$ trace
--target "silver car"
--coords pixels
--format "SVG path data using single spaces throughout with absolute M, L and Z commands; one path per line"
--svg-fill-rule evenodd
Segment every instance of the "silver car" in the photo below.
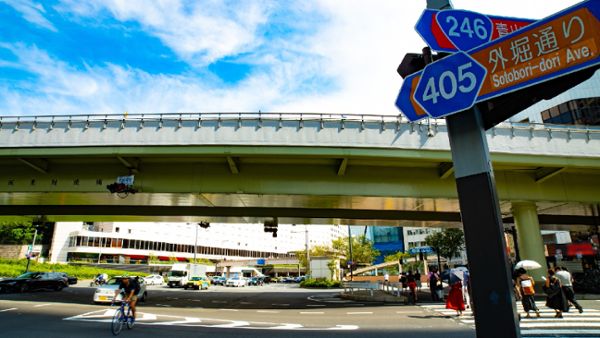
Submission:
M 161 275 L 153 274 L 155 275 L 150 275 L 143 278 L 145 283 L 148 285 L 162 285 L 164 284 L 164 280 L 162 276 Z
M 147 298 L 146 284 L 143 279 L 144 278 L 133 276 L 118 276 L 109 279 L 107 283 L 97 287 L 93 297 L 93 303 L 110 303 L 114 301 L 119 303 L 122 299 L 122 294 L 117 295 L 116 299 L 114 299 L 114 293 L 119 287 L 121 280 L 125 278 L 138 278 L 140 285 L 140 292 L 138 293 L 138 297 L 139 301 L 144 302 Z

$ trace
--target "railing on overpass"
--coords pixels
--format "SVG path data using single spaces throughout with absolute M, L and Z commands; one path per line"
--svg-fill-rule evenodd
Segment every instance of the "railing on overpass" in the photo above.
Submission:
M 395 125 L 396 131 L 403 124 L 426 126 L 431 137 L 439 125 L 445 126 L 445 119 L 422 120 L 418 122 L 411 122 L 401 115 L 353 114 L 294 112 L 262 112 L 199 112 L 132 114 L 127 113 L 119 114 L 65 115 L 0 116 L 0 127 L 9 126 L 15 130 L 26 128 L 34 130 L 41 127 L 52 129 L 58 124 L 66 124 L 67 129 L 78 127 L 86 129 L 98 126 L 104 129 L 108 128 L 109 123 L 120 122 L 120 129 L 131 123 L 137 123 L 140 129 L 144 127 L 144 122 L 157 122 L 160 129 L 165 122 L 172 126 L 173 121 L 179 128 L 185 123 L 193 122 L 200 129 L 206 121 L 216 121 L 218 126 L 223 122 L 237 121 L 239 127 L 243 121 L 256 121 L 259 128 L 263 121 L 279 121 L 280 125 L 285 121 L 298 121 L 298 128 L 303 128 L 303 122 L 320 122 L 320 127 L 325 128 L 325 122 L 338 122 L 340 130 L 344 128 L 346 122 L 360 123 L 360 128 L 364 129 L 366 124 L 378 123 L 382 131 L 388 128 L 390 124 Z M 504 122 L 491 129 L 493 134 L 495 128 L 509 128 L 513 130 L 547 130 L 549 139 L 553 137 L 551 132 L 556 131 L 571 133 L 585 133 L 589 141 L 591 134 L 600 134 L 600 127 L 583 125 L 563 125 L 513 122 Z

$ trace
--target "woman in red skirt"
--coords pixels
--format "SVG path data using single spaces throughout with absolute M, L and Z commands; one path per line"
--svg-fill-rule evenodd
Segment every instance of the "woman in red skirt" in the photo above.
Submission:
M 462 285 L 461 281 L 457 281 L 456 283 L 452 284 L 446 303 L 446 309 L 452 309 L 457 311 L 457 316 L 460 316 L 465 309 L 465 305 L 462 290 Z

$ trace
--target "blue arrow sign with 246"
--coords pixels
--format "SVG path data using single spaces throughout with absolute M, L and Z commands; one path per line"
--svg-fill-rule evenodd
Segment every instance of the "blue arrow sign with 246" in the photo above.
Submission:
M 484 67 L 463 52 L 459 52 L 429 65 L 424 69 L 414 94 L 415 101 L 432 117 L 440 117 L 464 110 L 470 107 L 474 104 L 487 72 L 485 67 Z

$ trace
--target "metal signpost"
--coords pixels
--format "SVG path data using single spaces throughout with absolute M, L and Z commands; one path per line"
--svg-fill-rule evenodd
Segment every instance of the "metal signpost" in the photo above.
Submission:
M 415 29 L 427 44 L 435 51 L 448 52 L 465 51 L 514 32 L 534 22 L 535 20 L 494 16 L 486 15 L 474 12 L 450 9 L 442 11 L 431 9 L 426 9 L 416 24 Z
M 595 0 L 589 0 L 523 28 L 513 33 L 470 50 L 465 53 L 457 53 L 429 65 L 421 72 L 412 74 L 405 79 L 396 103 L 398 107 L 412 122 L 427 117 L 443 117 L 468 108 L 477 103 L 600 64 L 600 34 L 600 3 Z
M 396 102 L 399 109 L 413 122 L 426 117 L 446 117 L 470 270 L 477 338 L 520 338 L 520 332 L 512 287 L 511 272 L 506 253 L 502 221 L 482 115 L 475 104 L 575 72 L 586 73 L 589 67 L 596 67 L 600 62 L 598 54 L 600 43 L 600 0 L 589 0 L 492 41 L 484 42 L 486 38 L 492 39 L 489 29 L 495 26 L 482 16 L 468 12 L 460 13 L 450 9 L 447 14 L 437 11 L 426 11 L 417 24 L 417 30 L 429 30 L 435 38 L 433 42 L 427 41 L 433 49 L 456 52 L 461 48 L 471 48 L 426 65 L 425 70 L 406 76 Z M 450 7 L 449 1 L 428 0 L 428 9 L 444 9 Z M 447 40 L 441 39 L 440 31 Z M 455 49 L 442 49 L 449 46 Z

